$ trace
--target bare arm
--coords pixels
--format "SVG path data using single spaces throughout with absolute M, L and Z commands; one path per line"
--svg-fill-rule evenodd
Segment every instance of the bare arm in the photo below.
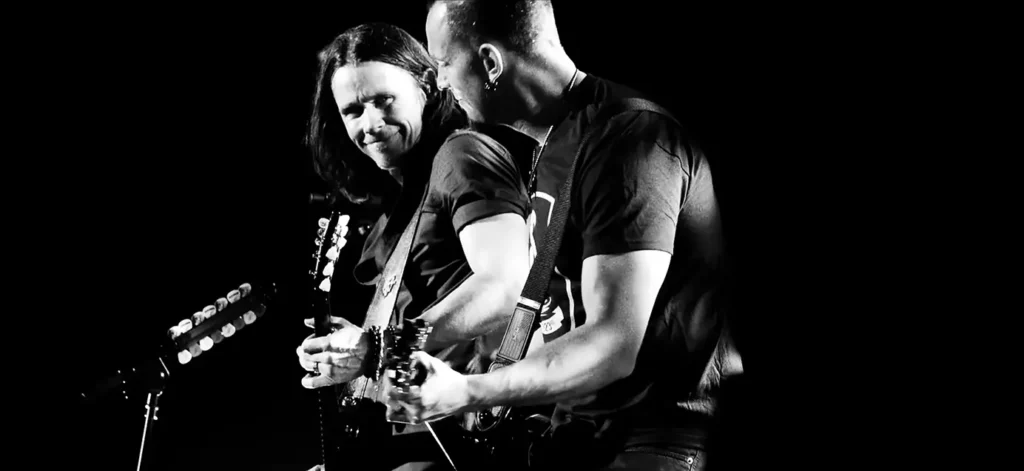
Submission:
M 547 344 L 517 363 L 489 374 L 467 376 L 469 410 L 505 404 L 512 406 L 551 403 L 587 396 L 632 372 L 658 292 L 666 275 L 671 256 L 666 252 L 647 250 L 615 255 L 595 255 L 584 260 L 582 275 L 582 299 L 590 320 L 586 324 Z
M 442 348 L 457 342 L 474 338 L 506 326 L 529 273 L 528 256 L 528 234 L 525 222 L 521 216 L 511 213 L 505 213 L 479 220 L 466 226 L 459 234 L 460 241 L 473 274 L 441 301 L 422 314 L 421 318 L 431 323 L 434 327 L 426 347 L 428 351 Z

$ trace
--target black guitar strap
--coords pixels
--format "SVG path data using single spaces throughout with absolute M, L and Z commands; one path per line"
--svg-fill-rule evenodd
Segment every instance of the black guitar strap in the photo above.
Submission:
M 630 98 L 604 103 L 591 123 L 591 129 L 586 133 L 577 150 L 567 178 L 560 187 L 552 214 L 550 223 L 521 295 L 497 352 L 491 370 L 509 365 L 522 359 L 528 350 L 532 335 L 540 326 L 540 313 L 543 303 L 547 296 L 555 259 L 561 245 L 570 206 L 571 194 L 574 178 L 581 155 L 595 132 L 594 126 L 604 123 L 617 114 L 632 111 L 647 111 L 661 114 L 675 121 L 674 117 L 664 108 L 648 100 L 637 98 Z

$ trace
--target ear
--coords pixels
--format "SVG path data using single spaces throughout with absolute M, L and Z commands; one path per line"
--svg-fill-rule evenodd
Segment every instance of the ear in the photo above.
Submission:
M 436 72 L 432 69 L 427 68 L 423 73 L 420 78 L 423 83 L 428 85 L 430 89 L 436 88 Z
M 425 94 L 428 100 L 432 99 L 436 95 L 439 90 L 437 82 L 437 75 L 435 71 L 428 68 L 423 73 L 420 78 L 421 83 L 425 86 Z
M 501 51 L 496 46 L 486 43 L 479 46 L 478 51 L 486 76 L 489 81 L 495 81 L 502 75 L 504 68 L 504 63 Z

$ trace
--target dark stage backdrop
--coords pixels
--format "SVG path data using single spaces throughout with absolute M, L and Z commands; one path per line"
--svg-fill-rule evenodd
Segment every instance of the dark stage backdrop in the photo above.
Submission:
M 245 281 L 276 280 L 284 296 L 261 320 L 193 361 L 185 371 L 171 378 L 145 452 L 146 470 L 303 470 L 316 463 L 318 436 L 315 395 L 302 388 L 294 350 L 309 332 L 303 325 L 305 292 L 316 219 L 323 209 L 306 204 L 310 191 L 322 191 L 301 140 L 312 91 L 317 50 L 346 28 L 367 21 L 392 21 L 424 40 L 422 2 L 354 7 L 352 1 L 304 9 L 248 6 L 233 11 L 175 8 L 153 12 L 120 11 L 103 19 L 89 19 L 63 35 L 55 96 L 61 104 L 62 139 L 77 150 L 53 165 L 69 176 L 66 209 L 74 233 L 63 295 L 75 304 L 60 316 L 74 327 L 65 329 L 74 365 L 67 373 L 67 399 L 72 401 L 112 369 L 141 359 L 171 326 Z M 710 154 L 738 268 L 758 250 L 763 198 L 750 187 L 765 190 L 764 159 L 778 158 L 778 147 L 793 137 L 782 133 L 769 142 L 761 123 L 774 119 L 778 103 L 776 83 L 808 79 L 797 75 L 781 79 L 792 56 L 787 30 L 768 25 L 762 12 L 712 12 L 671 2 L 634 1 L 559 5 L 557 15 L 564 45 L 583 70 L 649 91 L 675 110 L 703 141 Z M 56 457 L 107 470 L 135 469 L 144 418 L 142 399 L 77 408 L 66 438 L 72 448 Z M 747 359 L 747 368 L 755 370 L 765 355 Z M 361 310 L 366 306 L 354 303 L 346 309 Z

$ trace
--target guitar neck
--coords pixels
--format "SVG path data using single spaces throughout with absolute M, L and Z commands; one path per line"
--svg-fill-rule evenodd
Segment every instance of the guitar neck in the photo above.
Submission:
M 215 344 L 223 341 L 262 317 L 276 294 L 276 287 L 274 283 L 251 285 L 246 282 L 244 294 L 238 290 L 233 290 L 225 297 L 174 326 L 156 342 L 146 347 L 146 352 L 135 356 L 127 363 L 121 365 L 111 374 L 91 385 L 88 390 L 79 394 L 85 403 L 94 403 L 105 397 L 132 399 L 136 395 L 162 391 L 168 379 L 186 368 L 192 359 L 213 348 Z

